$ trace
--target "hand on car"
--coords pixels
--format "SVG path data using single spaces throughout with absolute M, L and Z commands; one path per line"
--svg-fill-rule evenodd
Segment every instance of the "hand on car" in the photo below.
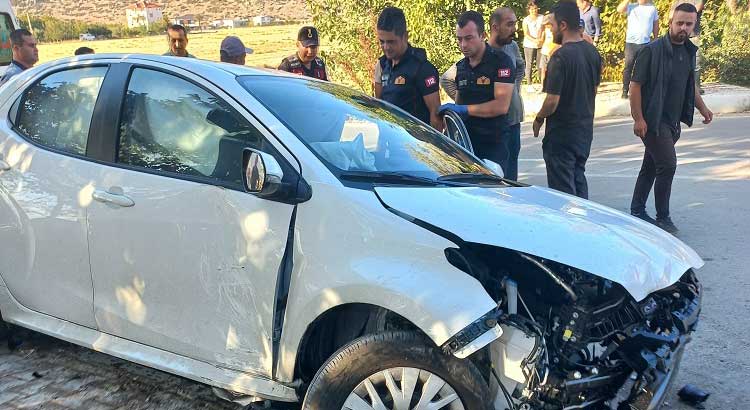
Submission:
M 452 103 L 447 103 L 440 106 L 438 110 L 438 115 L 444 115 L 446 110 L 450 110 L 456 112 L 462 119 L 466 119 L 468 116 L 468 105 L 460 105 Z
M 642 139 L 644 139 L 648 129 L 646 121 L 643 119 L 639 120 L 636 120 L 634 124 L 634 134 Z

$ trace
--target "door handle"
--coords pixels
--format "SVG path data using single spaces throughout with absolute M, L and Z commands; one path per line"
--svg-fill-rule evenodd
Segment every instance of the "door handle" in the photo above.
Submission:
M 4 160 L 2 159 L 0 159 L 0 171 L 8 171 L 11 169 L 11 165 Z
M 115 194 L 102 190 L 95 190 L 92 194 L 92 198 L 98 202 L 107 203 L 113 204 L 122 207 L 131 207 L 135 205 L 135 202 L 130 198 L 124 195 L 120 194 Z

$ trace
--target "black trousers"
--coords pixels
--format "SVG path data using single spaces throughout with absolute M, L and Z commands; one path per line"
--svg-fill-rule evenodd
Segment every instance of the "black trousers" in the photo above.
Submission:
M 484 138 L 480 139 L 472 139 L 472 144 L 475 156 L 481 159 L 487 159 L 503 167 L 503 164 L 507 164 L 510 153 L 509 153 L 507 144 L 498 136 L 497 140 L 492 140 Z M 505 172 L 504 167 L 503 170 Z
M 623 92 L 626 93 L 629 91 L 629 87 L 634 66 L 637 54 L 645 45 L 639 44 L 629 43 L 625 42 L 625 49 L 623 79 Z
M 585 165 L 590 152 L 590 144 L 587 148 L 582 146 L 558 146 L 552 147 L 543 145 L 543 156 L 545 163 L 547 174 L 548 187 L 563 192 L 583 198 L 588 200 L 588 188 L 587 181 L 585 177 Z
M 680 128 L 661 123 L 658 137 L 655 132 L 648 132 L 644 139 L 645 151 L 642 165 L 635 186 L 631 206 L 631 212 L 636 213 L 644 212 L 649 194 L 653 186 L 657 219 L 669 217 L 669 204 L 671 193 L 671 188 L 677 165 L 675 145 L 680 136 Z

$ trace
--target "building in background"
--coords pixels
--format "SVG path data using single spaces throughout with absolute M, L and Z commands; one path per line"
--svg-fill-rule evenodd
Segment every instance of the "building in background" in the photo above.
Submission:
M 143 1 L 139 1 L 126 8 L 127 23 L 129 28 L 146 27 L 147 29 L 153 24 L 163 20 L 163 15 L 161 7 L 157 4 Z
M 271 24 L 273 20 L 271 16 L 261 15 L 260 16 L 256 16 L 252 19 L 254 27 L 255 26 L 260 26 L 267 25 Z

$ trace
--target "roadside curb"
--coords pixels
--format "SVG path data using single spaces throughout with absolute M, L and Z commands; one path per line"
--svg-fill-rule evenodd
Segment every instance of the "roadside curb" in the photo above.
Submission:
M 721 84 L 712 84 L 705 87 L 706 92 L 703 96 L 704 101 L 714 114 L 730 114 L 746 112 L 750 111 L 750 88 Z M 619 91 L 612 91 L 609 85 L 610 90 L 601 93 L 597 96 L 595 118 L 620 117 L 630 117 L 630 112 L 629 100 L 620 98 Z M 541 93 L 524 93 L 522 95 L 524 99 L 524 106 L 527 120 L 532 120 L 541 107 L 545 94 Z

